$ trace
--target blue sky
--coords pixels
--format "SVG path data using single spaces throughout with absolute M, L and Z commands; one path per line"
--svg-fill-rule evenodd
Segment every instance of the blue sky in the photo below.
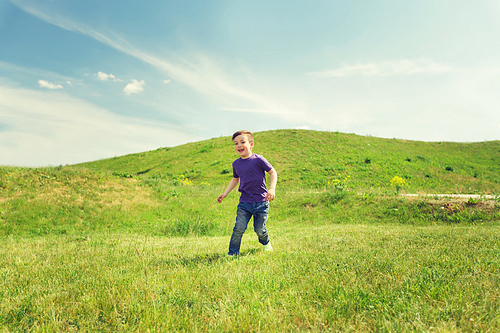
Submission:
M 428 141 L 469 141 L 500 140 L 500 2 L 495 0 L 463 1 L 294 1 L 204 1 L 0 0 L 0 165 L 32 166 L 63 165 L 117 156 L 228 135 L 239 129 L 257 131 L 291 128 L 346 132 L 381 137 Z

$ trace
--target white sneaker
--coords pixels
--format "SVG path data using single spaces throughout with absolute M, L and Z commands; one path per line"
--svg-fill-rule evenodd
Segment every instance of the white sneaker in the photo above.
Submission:
M 264 251 L 273 251 L 273 248 L 270 242 L 269 243 L 263 246 Z

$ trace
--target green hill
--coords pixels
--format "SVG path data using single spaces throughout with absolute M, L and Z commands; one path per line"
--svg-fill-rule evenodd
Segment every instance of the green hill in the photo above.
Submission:
M 408 192 L 445 193 L 478 193 L 483 194 L 500 193 L 500 141 L 472 143 L 426 142 L 379 138 L 340 133 L 299 130 L 279 130 L 255 133 L 255 153 L 262 154 L 271 162 L 279 173 L 279 186 L 298 188 L 321 188 L 336 179 L 345 179 L 348 175 L 349 186 L 359 191 L 382 190 L 389 188 L 391 180 L 396 176 L 406 179 Z M 226 184 L 231 178 L 231 163 L 237 156 L 233 149 L 230 137 L 221 137 L 199 142 L 191 143 L 171 148 L 162 148 L 152 151 L 81 164 L 81 166 L 94 170 L 105 170 L 119 174 L 142 178 L 147 177 L 176 178 L 182 175 L 195 183 Z
M 498 195 L 500 191 L 500 142 L 462 143 L 432 143 L 368 137 L 349 134 L 296 130 L 281 130 L 256 133 L 254 152 L 265 155 L 279 173 L 277 199 L 273 202 L 275 223 L 370 223 L 374 222 L 421 223 L 436 221 L 451 223 L 495 220 L 500 216 L 498 201 L 486 203 L 476 201 L 444 203 L 442 199 L 403 198 L 395 195 L 400 191 L 408 193 L 472 193 Z M 121 230 L 158 235 L 224 235 L 228 232 L 227 221 L 233 221 L 233 210 L 226 207 L 237 203 L 238 197 L 236 190 L 220 206 L 214 199 L 224 190 L 232 176 L 231 163 L 237 157 L 229 136 L 189 144 L 65 167 L 33 168 L 0 167 L 0 235 L 39 235 Z M 395 176 L 401 181 L 399 189 L 391 182 Z

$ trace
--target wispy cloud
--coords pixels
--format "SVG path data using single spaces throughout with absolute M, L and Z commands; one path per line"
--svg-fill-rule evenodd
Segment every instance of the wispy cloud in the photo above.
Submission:
M 57 89 L 63 89 L 63 86 L 59 84 L 55 84 L 51 82 L 45 80 L 41 80 L 41 78 L 38 82 L 40 86 L 40 87 L 45 88 L 56 90 Z
M 65 82 L 69 85 L 78 80 L 73 77 L 66 76 L 56 73 L 38 68 L 33 68 L 26 66 L 20 66 L 10 63 L 0 61 L 0 71 L 2 71 L 8 76 L 13 77 L 20 76 L 34 78 L 44 77 L 45 78 L 50 78 L 50 80 L 46 79 L 40 81 L 44 81 L 48 82 L 52 81 Z
M 438 73 L 448 72 L 452 70 L 450 67 L 427 60 L 418 60 L 403 59 L 399 60 L 395 60 L 378 62 L 363 63 L 353 65 L 349 64 L 343 64 L 338 68 L 332 70 L 328 70 L 308 73 L 308 75 L 331 78 L 340 77 L 363 76 L 379 76 L 402 75 L 406 75 Z
M 16 5 L 23 10 L 49 23 L 70 31 L 78 32 L 91 37 L 102 43 L 151 65 L 166 74 L 174 80 L 183 83 L 207 98 L 220 101 L 225 104 L 234 104 L 241 105 L 242 103 L 256 106 L 257 109 L 266 109 L 268 113 L 287 116 L 292 112 L 273 99 L 256 92 L 246 89 L 226 75 L 217 65 L 206 56 L 197 54 L 195 62 L 182 59 L 177 63 L 153 55 L 143 51 L 127 42 L 125 38 L 119 37 L 115 34 L 106 34 L 73 19 L 59 15 L 55 12 L 41 9 L 36 2 L 21 0 L 11 0 Z M 124 92 L 135 93 L 134 89 L 141 86 L 136 83 L 128 84 Z
M 126 95 L 134 94 L 135 93 L 139 93 L 145 90 L 143 87 L 145 85 L 145 81 L 144 80 L 138 81 L 134 79 L 133 79 L 131 83 L 130 84 L 129 82 L 123 90 Z
M 91 160 L 153 149 L 168 145 L 177 145 L 187 141 L 199 140 L 200 138 L 187 134 L 177 127 L 161 121 L 145 121 L 137 118 L 118 115 L 84 100 L 72 97 L 62 91 L 43 91 L 15 88 L 0 83 L 0 119 L 5 128 L 0 133 L 0 165 L 39 166 L 77 163 Z

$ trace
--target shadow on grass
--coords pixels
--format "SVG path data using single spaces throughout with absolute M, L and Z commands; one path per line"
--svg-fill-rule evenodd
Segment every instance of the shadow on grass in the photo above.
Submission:
M 158 260 L 151 263 L 152 266 L 161 266 L 159 265 L 175 266 L 194 267 L 202 265 L 210 265 L 218 262 L 230 260 L 236 260 L 239 258 L 250 256 L 262 250 L 259 249 L 250 249 L 250 250 L 242 252 L 239 255 L 232 257 L 227 256 L 227 254 L 215 253 L 200 255 L 196 255 L 193 257 L 184 257 L 180 255 L 176 257 L 162 260 Z

